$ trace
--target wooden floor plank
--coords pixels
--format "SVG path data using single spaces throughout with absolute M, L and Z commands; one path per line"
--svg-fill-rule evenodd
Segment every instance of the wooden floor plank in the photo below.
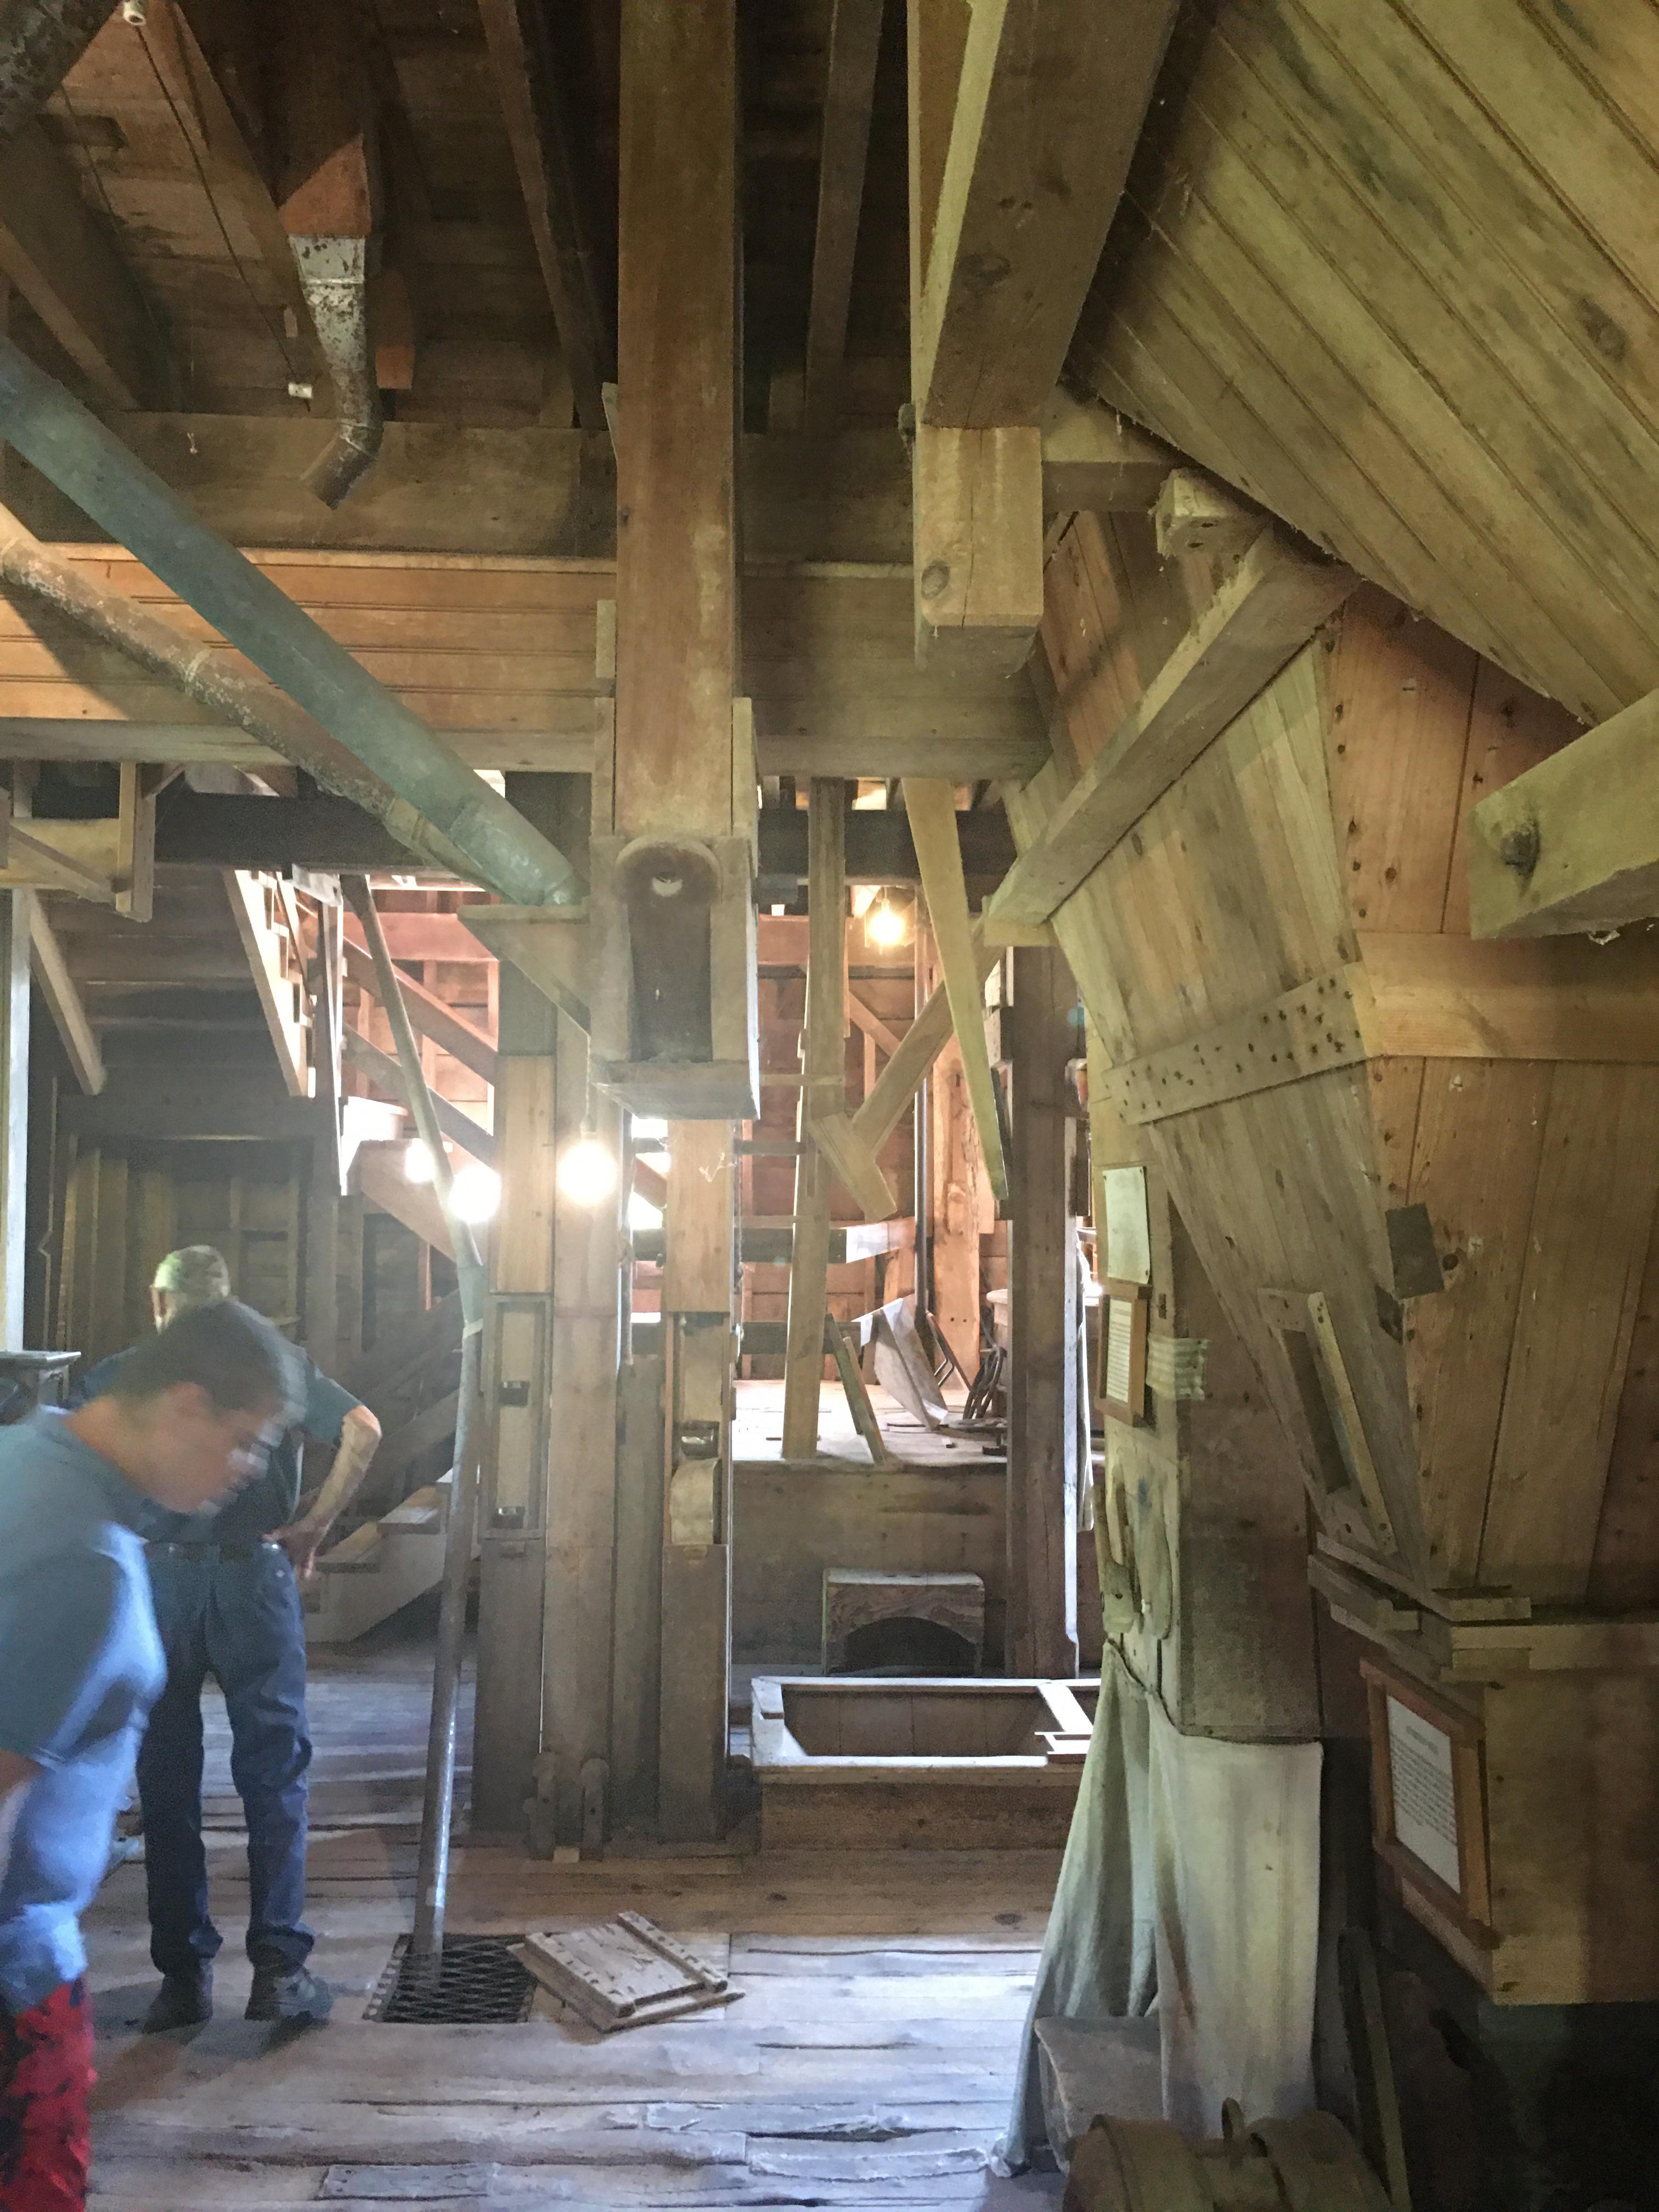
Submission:
M 1056 2201 L 1059 2186 L 998 2181 L 988 2162 L 1006 2119 L 1021 2029 L 1058 1869 L 1057 1852 L 669 1852 L 635 1844 L 603 1860 L 565 1867 L 457 1838 L 449 1924 L 467 1933 L 567 1928 L 639 1909 L 731 1972 L 742 1997 L 724 2011 L 606 2037 L 542 2013 L 518 2027 L 393 2027 L 363 2021 L 362 2008 L 412 1915 L 420 1753 L 424 1735 L 430 1656 L 414 1645 L 319 1655 L 313 1666 L 313 1830 L 310 1917 L 319 1934 L 317 1962 L 339 1992 L 331 2026 L 296 2038 L 240 2018 L 250 1972 L 240 1942 L 247 1909 L 246 1838 L 228 1778 L 222 1705 L 206 1700 L 211 1891 L 227 1945 L 217 1966 L 218 2016 L 190 2038 L 145 2038 L 133 2032 L 153 1990 L 141 1863 L 114 1869 L 88 1919 L 98 2028 L 94 2212 L 275 2212 L 304 2203 L 401 2204 L 426 2212 L 642 2212 L 759 2206 L 1009 2208 Z

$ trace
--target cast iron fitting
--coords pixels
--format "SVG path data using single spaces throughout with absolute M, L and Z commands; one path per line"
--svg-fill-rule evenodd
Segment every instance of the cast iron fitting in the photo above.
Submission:
M 289 241 L 301 285 L 332 383 L 337 422 L 332 442 L 304 474 L 307 489 L 331 509 L 339 506 L 377 459 L 383 441 L 384 422 L 366 298 L 372 240 L 346 236 L 293 236 Z
M 115 0 L 0 0 L 0 149 L 9 145 L 40 111 L 113 12 Z

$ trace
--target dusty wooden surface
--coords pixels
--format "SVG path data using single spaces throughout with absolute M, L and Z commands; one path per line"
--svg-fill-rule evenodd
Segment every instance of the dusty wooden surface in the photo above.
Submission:
M 246 1888 L 238 1807 L 229 1794 L 222 1709 L 208 1704 L 210 1841 L 215 1908 L 228 1941 L 218 1967 L 218 2018 L 195 2036 L 139 2039 L 133 2026 L 151 1990 L 140 1866 L 118 1868 L 95 1905 L 88 1929 L 100 2030 L 94 2203 L 114 2212 L 226 2212 L 357 2198 L 453 2208 L 937 2204 L 995 2208 L 1058 2201 L 1053 2180 L 1000 2181 L 986 2162 L 1006 2116 L 1024 2014 L 1058 1866 L 1057 1851 L 951 1853 L 947 1880 L 931 1852 L 744 1856 L 720 1850 L 555 1865 L 501 1849 L 457 1849 L 450 1924 L 460 1933 L 568 1927 L 635 1907 L 732 1974 L 743 1997 L 716 2013 L 605 2039 L 544 2012 L 518 2027 L 397 2028 L 363 2022 L 362 2007 L 410 1917 L 427 1648 L 381 1642 L 315 1670 L 312 1920 L 319 1937 L 315 1961 L 338 1991 L 333 2022 L 296 2039 L 240 2020 L 249 1972 L 240 1954 Z

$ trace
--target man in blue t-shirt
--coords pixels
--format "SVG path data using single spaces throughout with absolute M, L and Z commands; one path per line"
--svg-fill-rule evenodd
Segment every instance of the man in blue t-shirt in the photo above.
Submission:
M 301 1407 L 300 1356 L 265 1320 L 230 1301 L 185 1317 L 137 1350 L 106 1389 L 71 1414 L 49 1409 L 0 1432 L 0 2204 L 77 2207 L 85 2200 L 92 2034 L 79 1917 L 99 1885 L 143 1717 L 162 1685 L 162 1659 L 137 1526 L 147 1509 L 196 1513 L 252 1470 Z
M 223 1690 L 232 1739 L 231 1771 L 247 1820 L 251 1905 L 246 1947 L 255 1972 L 246 2017 L 313 2022 L 326 2017 L 332 2001 L 327 1984 L 306 1965 L 314 1938 L 303 1923 L 309 1741 L 305 1709 L 306 1650 L 300 1590 L 337 1516 L 360 1484 L 381 1434 L 376 1418 L 303 1354 L 303 1407 L 252 1479 L 216 1512 L 149 1515 L 142 1528 L 167 1674 L 137 1759 L 153 1961 L 164 1978 L 143 2025 L 151 2033 L 199 2023 L 212 2016 L 211 1963 L 222 1941 L 210 1916 L 206 1857 L 202 1835 L 203 1686 L 210 1673 Z M 150 1293 L 157 1328 L 230 1297 L 228 1269 L 217 1250 L 200 1245 L 170 1253 L 157 1269 Z M 301 1433 L 337 1449 L 329 1476 L 308 1510 L 300 1517 Z M 95 1393 L 136 1354 L 132 1351 L 97 1364 L 79 1387 Z

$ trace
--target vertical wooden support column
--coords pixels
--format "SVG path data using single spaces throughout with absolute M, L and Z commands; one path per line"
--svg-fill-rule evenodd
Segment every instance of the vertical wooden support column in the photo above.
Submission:
M 309 1354 L 327 1373 L 337 1373 L 341 1364 L 339 1286 L 341 1200 L 331 1148 L 319 1139 L 309 1147 L 309 1174 L 307 1191 L 304 1297 L 304 1343 Z
M 620 1181 L 603 1203 L 586 1207 L 556 1186 L 549 1480 L 547 1504 L 541 1800 L 554 1793 L 556 1839 L 593 1849 L 602 1840 L 609 1814 L 614 1556 L 616 1538 L 619 1274 L 623 1197 Z M 559 1153 L 580 1138 L 589 1104 L 587 1038 L 568 1016 L 556 1016 L 556 1140 Z M 592 1134 L 617 1158 L 621 1152 L 621 1110 L 608 1100 L 593 1100 Z
M 677 1841 L 713 1838 L 720 1832 L 728 1724 L 730 1618 L 731 1425 L 733 1408 L 734 1149 L 730 1123 L 671 1123 L 663 1303 L 665 1480 L 662 1565 L 658 1812 L 659 1833 Z
M 1010 1254 L 1011 1331 L 1008 1438 L 1008 1578 L 1006 1665 L 1012 1673 L 1066 1676 L 1077 1668 L 1076 1573 L 1078 1416 L 1075 1351 L 1078 1283 L 1076 1224 L 1070 1212 L 1071 1167 L 1077 1125 L 1066 1109 L 1065 1069 L 1070 1048 L 1068 1016 L 1074 995 L 1066 963 L 1053 951 L 1015 951 L 1011 1014 L 1012 1086 Z
M 0 1137 L 0 1347 L 19 1350 L 23 1347 L 28 1133 L 30 974 L 30 917 L 33 894 L 15 891 L 0 895 L 0 1113 L 4 1115 Z
M 616 729 L 608 821 L 596 786 L 595 864 L 599 838 L 700 840 L 729 867 L 736 842 L 750 836 L 754 805 L 754 763 L 733 744 L 738 622 L 735 501 L 738 298 L 737 58 L 735 0 L 623 0 L 621 33 L 617 451 L 618 525 Z M 666 1360 L 658 1823 L 664 1837 L 689 1839 L 718 1835 L 722 1822 L 729 1648 L 729 1480 L 733 1276 L 733 1131 L 729 1121 L 672 1121 L 662 1331 Z M 738 1012 L 720 979 L 731 970 L 711 937 L 713 1060 L 736 1058 L 724 1043 Z M 750 921 L 745 883 L 742 899 L 720 908 Z
M 817 1452 L 824 1346 L 831 1172 L 829 1161 L 810 1140 L 811 1124 L 822 1116 L 845 1113 L 845 786 L 838 779 L 812 779 L 809 788 L 808 945 L 802 1087 L 797 1127 L 799 1144 L 788 1305 L 782 1450 L 784 1459 L 812 1457 Z
M 558 1016 L 550 1001 L 515 969 L 502 964 L 495 1112 L 502 1202 L 494 1230 L 489 1307 L 483 1359 L 483 1448 L 480 1518 L 480 1609 L 473 1787 L 473 1824 L 481 1832 L 520 1833 L 542 1742 L 543 1650 L 545 1568 L 544 1517 L 547 1481 L 549 1346 L 554 1288 L 555 1053 Z

